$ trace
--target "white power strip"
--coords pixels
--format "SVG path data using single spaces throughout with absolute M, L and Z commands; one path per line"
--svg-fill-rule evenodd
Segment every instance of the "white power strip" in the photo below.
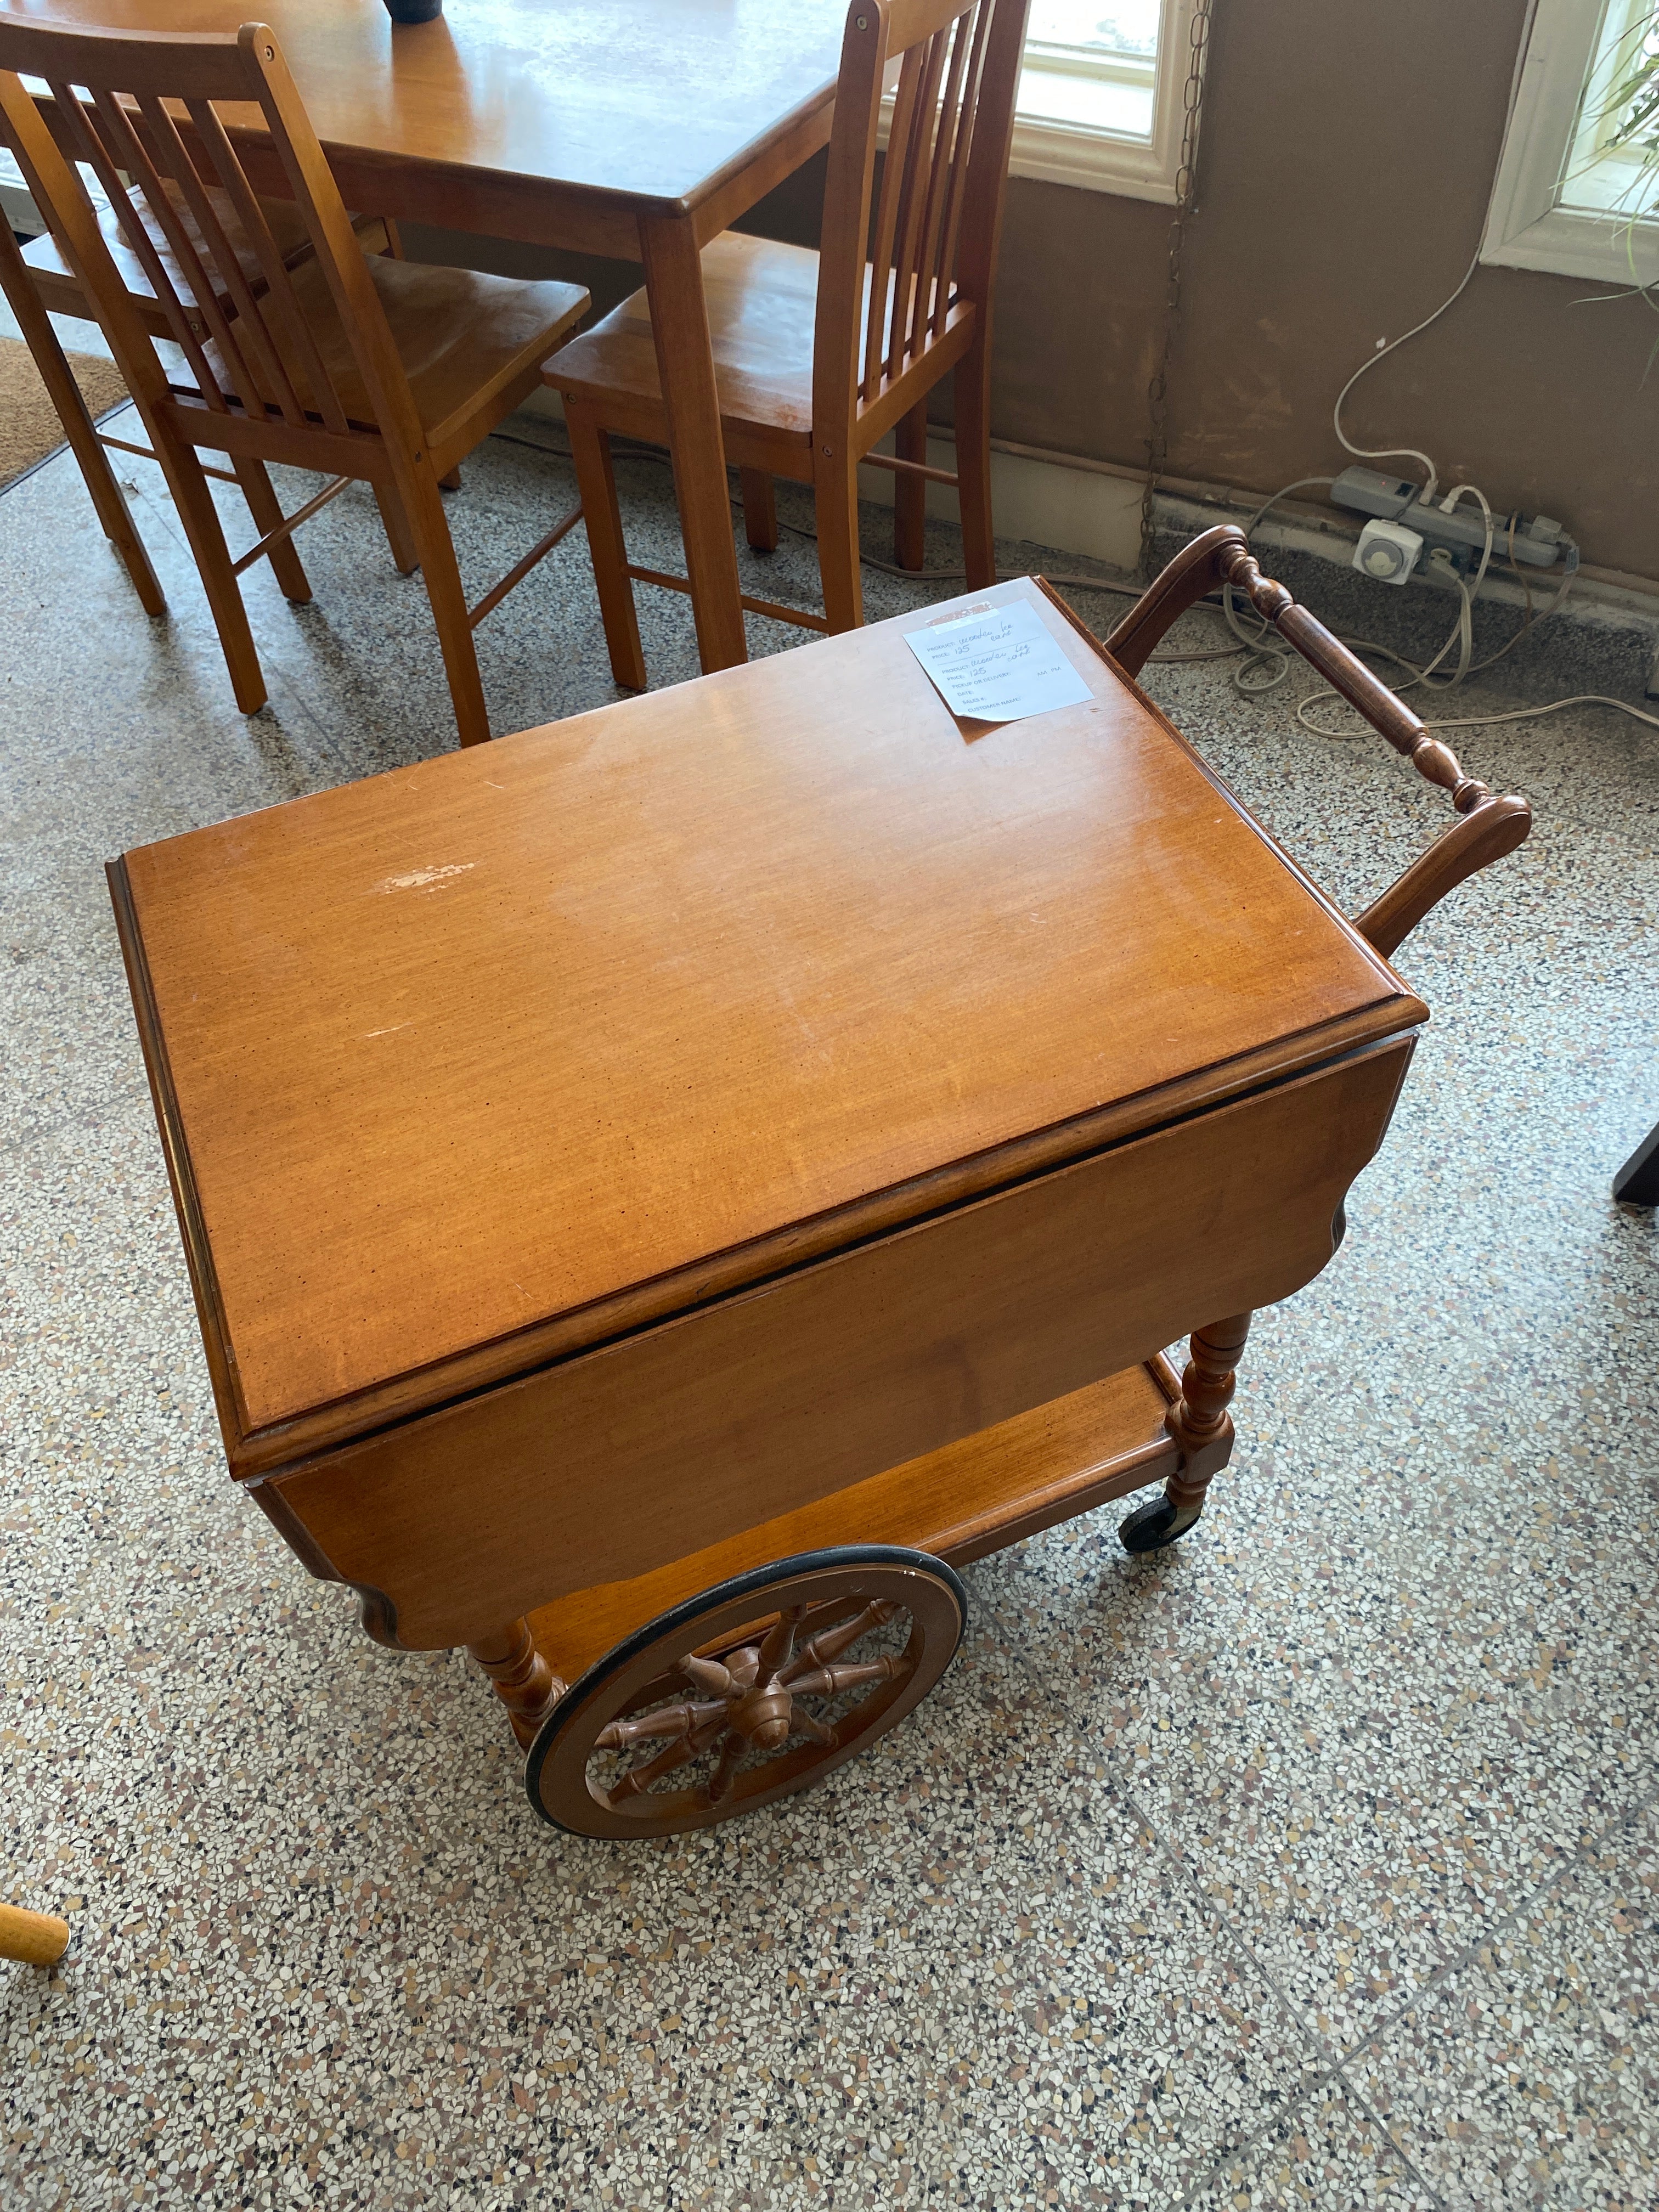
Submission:
M 1434 545 L 1449 548 L 1458 567 L 1475 567 L 1488 536 L 1481 514 L 1457 502 L 1455 490 L 1441 501 L 1422 499 L 1418 483 L 1351 465 L 1333 480 L 1328 495 L 1334 504 L 1403 527 Z M 1543 515 L 1526 516 L 1517 514 L 1493 515 L 1492 538 L 1512 560 L 1547 571 L 1570 559 L 1576 567 L 1576 549 L 1559 521 Z

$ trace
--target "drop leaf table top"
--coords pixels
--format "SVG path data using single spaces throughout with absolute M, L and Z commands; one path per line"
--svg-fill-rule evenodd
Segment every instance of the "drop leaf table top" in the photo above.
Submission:
M 131 852 L 118 870 L 198 1256 L 232 1464 L 247 1468 L 448 1398 L 1006 1181 L 1184 1115 L 1421 1022 L 1425 1011 L 1152 707 L 1027 579 L 988 595 L 1029 599 L 1091 685 L 1090 703 L 994 728 L 956 722 L 902 640 L 939 608 Z

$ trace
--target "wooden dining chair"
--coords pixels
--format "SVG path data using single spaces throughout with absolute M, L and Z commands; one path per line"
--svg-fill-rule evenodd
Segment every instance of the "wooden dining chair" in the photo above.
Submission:
M 49 230 L 21 248 L 9 228 L 0 225 L 0 284 L 73 452 L 105 534 L 119 552 L 145 611 L 158 617 L 166 611 L 165 596 L 106 454 L 106 448 L 149 457 L 147 450 L 102 430 L 93 421 L 50 319 L 54 314 L 96 323 L 97 313 Z M 114 210 L 100 206 L 98 219 L 117 269 L 150 337 L 168 339 L 172 331 L 137 256 L 125 246 Z M 262 198 L 259 204 L 279 252 L 292 268 L 314 250 L 294 203 Z M 273 489 L 260 463 L 244 458 L 234 467 L 258 529 L 270 529 L 281 516 Z M 214 192 L 215 210 L 256 296 L 266 288 L 256 252 L 240 226 L 228 194 Z M 353 224 L 362 252 L 402 255 L 395 225 L 380 218 L 359 218 Z M 183 279 L 173 261 L 164 228 L 139 196 L 137 211 L 177 289 Z M 175 218 L 193 228 L 187 204 L 175 185 L 168 192 Z M 236 303 L 222 289 L 217 302 L 223 315 L 234 317 Z M 200 337 L 209 335 L 198 313 L 191 315 Z M 291 548 L 282 562 L 293 582 Z M 388 524 L 395 559 L 401 542 Z M 302 587 L 289 595 L 303 602 L 310 592 Z
M 580 517 L 575 508 L 469 610 L 441 499 L 440 483 L 536 386 L 544 359 L 586 308 L 587 293 L 571 284 L 523 282 L 364 254 L 273 33 L 255 23 L 232 33 L 82 33 L 0 15 L 0 125 L 69 268 L 96 309 L 190 539 L 242 711 L 257 712 L 267 696 L 237 578 L 258 558 L 270 557 L 284 592 L 309 593 L 291 534 L 355 480 L 373 486 L 404 566 L 422 568 L 464 744 L 490 734 L 471 631 Z M 330 481 L 292 514 L 276 514 L 252 548 L 232 561 L 197 447 L 258 464 L 280 463 L 323 472 Z M 167 368 L 122 276 L 74 161 L 88 164 L 184 358 L 187 377 Z M 244 167 L 245 154 L 279 170 L 311 242 L 310 256 L 288 265 Z M 256 295 L 213 195 L 228 198 L 264 282 Z M 21 82 L 25 75 L 46 80 L 50 117 Z M 164 261 L 143 216 L 155 217 L 172 258 Z M 263 130 L 221 108 L 258 107 Z
M 815 630 L 844 631 L 862 623 L 856 468 L 866 459 L 896 472 L 895 539 L 900 563 L 920 568 L 927 481 L 957 485 L 969 588 L 995 581 L 989 484 L 988 376 L 993 283 L 1028 0 L 854 0 L 846 20 L 818 252 L 729 231 L 703 250 L 702 264 L 727 458 L 740 467 L 747 539 L 759 550 L 775 548 L 775 477 L 812 484 L 824 612 L 820 616 L 745 596 L 746 608 Z M 613 434 L 665 445 L 668 438 L 648 298 L 640 290 L 549 362 L 546 381 L 562 394 L 613 673 L 620 684 L 638 690 L 647 683 L 631 586 L 635 580 L 687 591 L 686 580 L 631 565 L 625 550 L 608 439 Z M 954 369 L 957 470 L 953 473 L 927 467 L 927 394 Z M 884 91 L 897 65 L 878 192 L 875 177 Z M 871 451 L 887 431 L 896 432 L 895 456 Z

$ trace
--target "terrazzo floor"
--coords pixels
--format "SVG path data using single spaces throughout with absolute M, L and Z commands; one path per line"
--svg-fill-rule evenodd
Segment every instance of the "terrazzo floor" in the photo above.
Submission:
M 164 624 L 142 616 L 64 457 L 0 499 L 4 819 L 0 1577 L 0 1897 L 70 1913 L 72 1950 L 53 1974 L 0 1965 L 0 2203 L 23 2208 L 825 2207 L 1630 2208 L 1659 2205 L 1659 1829 L 1654 1216 L 1611 1203 L 1609 1176 L 1658 1113 L 1654 897 L 1659 733 L 1593 712 L 1458 737 L 1473 772 L 1534 798 L 1539 829 L 1522 853 L 1446 902 L 1399 957 L 1435 1012 L 1386 1149 L 1352 1194 L 1348 1241 L 1316 1285 L 1259 1321 L 1240 1382 L 1240 1449 L 1194 1535 L 1168 1555 L 1126 1559 L 1109 1508 L 970 1569 L 972 1637 L 938 1692 L 904 1727 L 815 1794 L 698 1838 L 621 1849 L 562 1837 L 533 1817 L 498 1711 L 461 1655 L 395 1658 L 361 1636 L 349 1592 L 313 1583 L 227 1480 L 100 864 L 120 849 L 447 748 L 453 732 L 420 582 L 394 575 L 366 496 L 343 497 L 301 538 L 318 598 L 294 611 L 258 569 L 249 587 L 272 704 L 251 721 L 236 713 L 190 562 L 146 465 L 131 465 L 137 512 L 174 608 Z M 1442 807 L 1379 742 L 1310 736 L 1279 694 L 1243 703 L 1223 660 L 1156 667 L 1150 687 L 1320 881 L 1357 908 L 1439 828 Z M 479 633 L 486 691 L 505 731 L 611 697 L 580 532 Z M 451 515 L 475 588 L 542 530 L 568 489 L 561 462 L 499 441 L 471 463 Z M 647 561 L 672 558 L 665 477 L 642 462 L 623 469 L 631 534 Z M 694 673 L 684 603 L 641 593 L 655 680 Z M 748 566 L 769 596 L 811 594 L 809 544 Z M 872 615 L 927 589 L 871 576 Z M 795 640 L 757 621 L 755 651 Z

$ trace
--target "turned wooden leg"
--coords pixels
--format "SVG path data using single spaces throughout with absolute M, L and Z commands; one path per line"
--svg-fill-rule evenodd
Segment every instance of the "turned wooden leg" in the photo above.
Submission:
M 1135 1553 L 1161 1548 L 1183 1535 L 1200 1518 L 1210 1479 L 1230 1460 L 1234 1437 L 1234 1426 L 1227 1409 L 1236 1389 L 1236 1362 L 1248 1336 L 1252 1315 L 1246 1313 L 1209 1324 L 1190 1336 L 1188 1362 L 1182 1377 L 1182 1396 L 1166 1414 L 1165 1427 L 1182 1452 L 1182 1462 L 1160 1496 L 1140 1507 L 1121 1524 L 1120 1536 L 1127 1549 Z
M 47 1968 L 60 1960 L 67 1946 L 70 1931 L 66 1923 L 60 1918 L 0 1904 L 0 1957 Z
M 779 543 L 779 531 L 776 515 L 775 480 L 769 471 L 745 467 L 739 470 L 746 541 L 755 551 L 775 552 Z
M 0 288 L 12 309 L 79 465 L 105 534 L 119 552 L 146 613 L 160 617 L 167 612 L 165 598 L 86 405 L 26 264 L 9 228 L 0 223 Z
M 691 213 L 640 213 L 638 226 L 683 539 L 702 668 L 706 672 L 743 664 L 748 659 L 740 586 L 730 509 L 720 405 L 695 218 Z M 648 204 L 661 210 L 684 204 L 665 199 Z
M 925 565 L 926 479 L 900 471 L 895 475 L 894 558 L 896 566 L 920 572 Z M 927 458 L 927 403 L 924 398 L 896 425 L 896 457 L 926 465 Z
M 514 1733 L 521 1745 L 528 1747 L 545 1717 L 563 1694 L 567 1686 L 554 1674 L 535 1647 L 526 1622 L 520 1617 L 479 1643 L 467 1646 L 470 1653 L 491 1679 L 496 1695 L 506 1706 Z

